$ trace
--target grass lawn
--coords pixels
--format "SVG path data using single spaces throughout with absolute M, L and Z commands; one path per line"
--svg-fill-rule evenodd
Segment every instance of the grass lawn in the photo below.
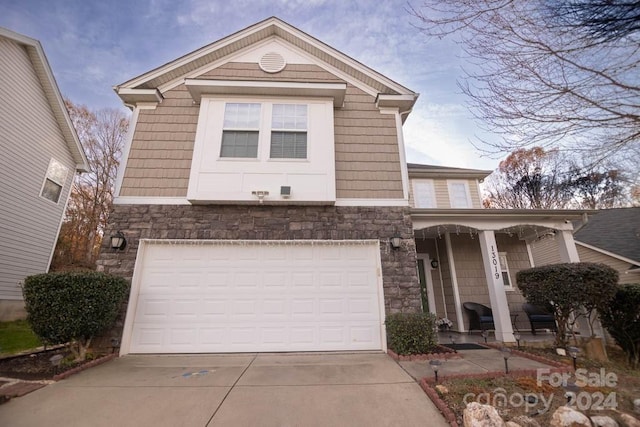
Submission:
M 32 331 L 27 321 L 25 320 L 17 320 L 19 321 L 4 322 L 0 322 L 0 355 L 13 354 L 25 350 L 41 346 L 42 345 L 37 337 Z

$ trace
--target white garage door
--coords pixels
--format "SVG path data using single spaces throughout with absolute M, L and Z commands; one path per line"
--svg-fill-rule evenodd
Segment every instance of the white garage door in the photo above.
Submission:
M 382 349 L 382 292 L 379 249 L 376 241 L 346 242 L 282 242 L 220 241 L 180 242 L 142 241 L 125 330 L 131 331 L 123 342 L 122 353 L 165 353 L 359 350 Z

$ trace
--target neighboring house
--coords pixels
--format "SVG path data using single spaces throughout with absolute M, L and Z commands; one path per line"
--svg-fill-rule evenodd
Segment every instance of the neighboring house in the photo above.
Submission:
M 55 245 L 75 173 L 89 170 L 87 160 L 72 124 L 41 45 L 38 41 L 0 27 L 0 123 L 0 222 L 0 320 L 10 320 L 24 316 L 24 303 L 20 285 L 27 275 L 47 272 Z
M 386 342 L 384 320 L 387 313 L 429 310 L 452 317 L 458 330 L 466 330 L 459 303 L 467 298 L 493 305 L 498 337 L 514 342 L 507 296 L 511 291 L 488 265 L 504 251 L 514 273 L 528 258 L 525 239 L 558 229 L 567 260 L 577 260 L 570 220 L 581 217 L 577 212 L 490 211 L 481 209 L 477 182 L 490 172 L 406 164 L 402 125 L 419 95 L 275 17 L 270 18 L 115 87 L 116 92 L 133 113 L 107 236 L 122 232 L 128 242 L 123 251 L 103 245 L 97 268 L 129 278 L 132 286 L 121 343 L 121 354 L 140 353 L 353 350 L 385 350 Z M 422 299 L 417 267 L 425 259 L 438 259 L 440 265 L 429 272 L 428 301 Z
M 631 207 L 603 210 L 597 211 L 596 215 L 589 217 L 587 222 L 576 226 L 574 237 L 580 261 L 603 263 L 617 270 L 619 274 L 619 283 L 623 284 L 632 283 L 640 283 L 640 207 Z M 554 245 L 554 235 L 550 236 L 538 245 L 533 252 L 536 265 L 543 265 L 558 262 L 558 255 Z

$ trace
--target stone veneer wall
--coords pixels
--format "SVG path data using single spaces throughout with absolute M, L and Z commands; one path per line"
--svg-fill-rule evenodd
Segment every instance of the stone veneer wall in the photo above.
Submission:
M 127 246 L 124 251 L 113 251 L 108 245 L 110 239 L 105 239 L 97 262 L 98 270 L 124 277 L 131 282 L 140 239 L 218 239 L 233 240 L 237 239 L 282 240 L 342 240 L 379 239 L 383 281 L 385 309 L 387 313 L 421 311 L 420 293 L 416 268 L 416 251 L 409 208 L 400 207 L 349 207 L 319 206 L 191 205 L 115 205 L 105 235 L 109 236 L 119 229 L 126 236 Z M 126 308 L 125 304 L 115 329 L 109 332 L 109 337 L 121 336 Z M 402 247 L 398 250 L 391 249 L 388 243 L 390 238 L 396 234 L 402 237 Z M 108 348 L 107 341 L 102 340 Z

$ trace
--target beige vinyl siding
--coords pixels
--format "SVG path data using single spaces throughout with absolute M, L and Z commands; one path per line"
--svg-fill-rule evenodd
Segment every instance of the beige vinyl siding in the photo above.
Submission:
M 433 183 L 435 195 L 436 205 L 436 209 L 447 209 L 451 208 L 447 179 L 429 178 L 414 178 L 417 179 L 431 179 Z M 475 180 L 463 180 L 467 182 L 471 198 L 472 208 L 477 209 L 482 208 L 482 205 L 477 183 Z M 410 206 L 415 207 L 413 191 L 413 185 L 410 185 Z M 455 179 L 453 176 L 451 179 Z
M 607 265 L 619 272 L 619 284 L 640 283 L 640 271 L 627 273 L 627 271 L 634 266 L 629 263 L 594 250 L 580 245 L 576 243 L 576 247 L 581 261 L 585 262 L 602 263 Z
M 530 246 L 535 266 L 541 266 L 550 264 L 561 263 L 560 254 L 557 240 L 556 242 L 555 236 L 546 236 L 538 240 L 531 242 Z
M 186 88 L 181 85 L 164 93 L 165 100 L 154 110 L 141 110 L 135 132 L 120 194 L 122 196 L 181 197 L 186 196 L 199 110 L 199 106 L 194 104 Z M 381 115 L 375 106 L 375 98 L 348 84 L 344 107 L 335 110 L 336 188 L 338 198 L 402 198 L 402 183 L 395 120 L 393 115 Z M 290 64 L 280 73 L 271 74 L 261 71 L 256 63 L 228 63 L 199 76 L 204 79 L 314 81 L 333 82 L 341 80 L 316 65 Z
M 371 198 L 376 199 L 403 198 L 402 181 L 395 116 L 380 114 L 375 105 L 375 98 L 348 84 L 344 107 L 335 110 L 336 190 L 338 198 Z
M 47 271 L 51 253 L 55 244 L 59 227 L 75 170 L 75 163 L 65 141 L 61 130 L 50 107 L 41 84 L 25 49 L 12 41 L 0 38 L 0 106 L 0 183 L 0 229 L 2 233 L 0 244 L 0 299 L 19 300 L 23 297 L 18 285 L 26 276 Z M 39 196 L 51 157 L 68 167 L 67 177 L 57 204 Z

